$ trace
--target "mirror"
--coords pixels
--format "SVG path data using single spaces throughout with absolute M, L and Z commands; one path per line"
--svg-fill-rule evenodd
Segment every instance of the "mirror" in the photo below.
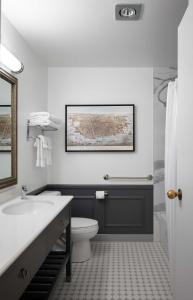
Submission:
M 0 188 L 4 188 L 13 185 L 17 183 L 17 79 L 8 73 L 1 69 L 0 70 Z

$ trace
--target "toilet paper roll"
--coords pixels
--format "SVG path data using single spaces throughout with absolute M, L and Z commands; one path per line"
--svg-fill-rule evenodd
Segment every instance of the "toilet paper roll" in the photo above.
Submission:
M 96 199 L 105 199 L 105 191 L 96 191 Z

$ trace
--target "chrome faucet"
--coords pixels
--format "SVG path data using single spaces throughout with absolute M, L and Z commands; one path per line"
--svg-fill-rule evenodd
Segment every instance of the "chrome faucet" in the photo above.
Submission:
M 27 199 L 28 198 L 26 194 L 28 190 L 26 185 L 22 185 L 21 192 L 21 199 Z

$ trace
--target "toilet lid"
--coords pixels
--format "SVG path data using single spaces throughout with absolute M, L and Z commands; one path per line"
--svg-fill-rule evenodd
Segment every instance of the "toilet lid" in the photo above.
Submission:
M 84 228 L 89 227 L 96 226 L 98 225 L 98 221 L 93 219 L 85 218 L 80 218 L 75 217 L 71 218 L 71 227 L 74 229 Z

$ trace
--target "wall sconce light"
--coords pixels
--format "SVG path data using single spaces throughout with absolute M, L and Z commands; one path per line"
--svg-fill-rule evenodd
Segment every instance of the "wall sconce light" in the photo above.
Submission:
M 24 67 L 23 63 L 19 61 L 19 59 L 14 56 L 6 47 L 1 44 L 0 47 L 0 63 L 7 68 L 12 72 L 16 74 L 21 73 L 23 71 Z

